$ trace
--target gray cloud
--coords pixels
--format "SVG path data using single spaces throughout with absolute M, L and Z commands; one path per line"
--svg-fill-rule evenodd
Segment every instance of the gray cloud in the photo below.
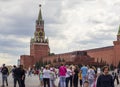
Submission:
M 45 30 L 47 38 L 48 37 L 62 39 L 67 37 L 62 33 L 63 31 L 64 30 L 60 28 L 63 27 L 59 24 L 56 24 L 56 26 L 52 25 L 48 25 L 48 27 L 46 24 Z M 58 27 L 58 28 L 55 27 L 59 26 Z
M 17 41 L 14 39 L 8 39 L 7 40 L 8 36 L 5 37 L 0 39 L 1 43 L 0 41 L 0 50 L 1 48 L 0 53 L 7 53 L 13 55 L 18 56 L 19 53 L 19 55 L 23 53 L 26 48 L 30 46 L 27 46 L 25 45 L 29 43 L 22 43 L 21 41 Z M 17 38 L 17 37 L 16 36 L 16 38 Z
M 14 0 L 0 0 L 3 2 L 9 2 Z
M 97 47 L 112 45 L 112 41 L 116 39 L 116 35 L 118 30 L 118 28 L 120 21 L 120 15 L 119 17 L 120 11 L 120 5 L 119 7 L 120 1 L 118 0 L 88 0 L 43 0 L 45 1 L 41 1 L 43 3 L 42 6 L 42 12 L 43 18 L 45 22 L 45 30 L 46 36 L 50 38 L 50 47 L 52 52 L 57 53 L 61 53 L 74 50 L 88 49 L 92 48 Z M 19 58 L 20 55 L 29 52 L 29 44 L 30 38 L 34 36 L 35 26 L 35 22 L 38 16 L 39 7 L 38 6 L 40 2 L 40 1 L 39 0 L 35 2 L 32 0 L 19 0 L 21 1 L 15 0 L 1 0 L 0 7 L 0 36 L 1 34 L 0 43 L 0 50 L 1 48 L 0 55 L 0 59 L 2 55 L 3 57 L 2 53 L 6 53 L 12 57 L 9 58 L 14 59 Z M 12 38 L 8 38 L 12 35 L 15 36 Z M 9 39 L 6 39 L 2 38 L 3 36 Z M 14 64 L 17 61 L 15 60 Z
M 16 49 L 18 48 L 14 49 L 16 48 L 10 49 L 4 47 L 0 47 L 1 48 L 3 48 L 2 52 L 1 50 L 0 53 L 8 53 L 8 54 L 16 56 L 26 53 L 27 52 L 22 51 L 24 50 L 26 49 L 21 50 L 23 49 L 19 50 L 21 49 L 17 50 Z M 8 58 L 9 58 L 9 57 L 8 56 Z
M 106 29 L 105 31 L 104 29 L 101 29 L 95 32 L 93 32 L 91 31 L 91 32 L 87 32 L 87 37 L 88 39 L 83 39 L 83 40 L 81 40 L 80 39 L 79 40 L 77 38 L 73 41 L 76 42 L 77 44 L 81 44 L 82 45 L 96 44 L 95 46 L 97 45 L 99 47 L 101 44 L 102 46 L 106 46 L 111 44 L 112 45 L 112 43 L 109 44 L 105 44 L 105 42 L 112 42 L 112 40 L 114 40 L 116 38 L 114 37 L 115 35 L 114 35 L 115 30 L 112 28 L 111 29 Z M 114 36 L 113 36 L 114 35 Z M 84 37 L 83 38 L 84 38 Z
M 10 40 L 6 40 L 5 38 L 3 39 L 1 39 L 0 47 L 6 47 L 10 48 L 8 47 L 12 48 L 16 47 L 14 48 L 19 47 L 17 48 L 25 47 L 24 44 L 26 44 L 19 41 L 13 40 L 8 39 Z M 7 37 L 6 36 L 6 38 L 7 38 Z
M 2 22 L 4 23 L 1 23 L 0 29 L 1 33 L 5 35 L 12 34 L 16 35 L 17 36 L 28 36 L 32 35 L 32 34 L 34 30 L 34 26 L 35 24 L 34 20 L 35 22 L 34 18 L 27 17 L 25 18 L 20 16 L 14 15 L 13 16 L 7 17 L 5 15 L 5 20 L 9 20 L 8 21 L 10 20 L 10 22 L 6 23 Z

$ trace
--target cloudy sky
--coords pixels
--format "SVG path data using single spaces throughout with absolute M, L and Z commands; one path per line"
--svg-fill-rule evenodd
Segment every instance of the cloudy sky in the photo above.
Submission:
M 45 22 L 45 31 L 46 35 L 49 39 L 50 44 L 49 42 L 51 52 L 58 53 L 70 52 L 71 51 L 89 49 L 102 47 L 109 46 L 113 45 L 113 41 L 116 40 L 116 36 L 120 22 L 120 0 L 0 0 L 0 65 L 4 63 L 11 64 L 17 64 L 17 59 L 19 59 L 21 55 L 25 54 L 29 55 L 29 50 L 30 40 L 33 36 L 35 29 L 35 22 L 38 16 L 39 9 L 39 5 L 41 2 L 42 6 L 42 12 L 43 18 Z

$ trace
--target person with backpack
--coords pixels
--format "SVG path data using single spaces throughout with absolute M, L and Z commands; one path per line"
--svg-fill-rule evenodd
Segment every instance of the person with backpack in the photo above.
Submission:
M 87 77 L 90 87 L 94 87 L 93 86 L 95 79 L 95 72 L 93 68 L 92 67 L 91 65 L 90 68 L 89 68 L 87 73 Z
M 9 74 L 8 68 L 4 65 L 6 64 L 3 64 L 3 66 L 1 70 L 2 76 L 2 87 L 5 87 L 4 83 L 6 80 L 6 86 L 8 86 L 8 82 L 7 78 Z

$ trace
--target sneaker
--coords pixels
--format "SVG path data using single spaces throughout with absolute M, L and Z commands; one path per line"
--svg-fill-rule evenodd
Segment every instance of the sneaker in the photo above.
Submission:
M 8 86 L 8 84 L 5 85 Z

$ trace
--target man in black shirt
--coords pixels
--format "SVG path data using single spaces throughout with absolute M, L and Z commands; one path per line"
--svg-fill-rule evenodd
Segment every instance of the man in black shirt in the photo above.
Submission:
M 24 70 L 23 65 L 20 65 L 21 73 L 21 83 L 22 87 L 25 87 L 25 75 L 26 71 Z
M 22 72 L 23 74 L 21 67 L 21 65 L 18 66 L 20 67 L 15 68 L 13 71 L 14 75 L 13 73 L 14 77 L 13 75 L 14 79 L 14 87 L 16 87 L 16 83 L 18 82 L 19 87 L 23 87 L 22 84 Z
M 14 87 L 16 87 L 16 83 L 18 82 L 19 87 L 21 87 L 21 82 L 19 74 L 20 76 L 20 69 L 15 66 L 13 66 L 14 68 L 12 70 L 12 74 L 14 81 Z
M 4 65 L 6 64 L 3 64 L 3 66 L 1 70 L 2 76 L 2 87 L 4 87 L 5 85 L 4 86 L 4 81 L 6 81 L 6 86 L 9 86 L 8 85 L 8 83 L 7 78 L 9 74 L 8 68 Z
M 19 67 L 13 70 L 14 76 L 14 87 L 16 87 L 16 83 L 18 80 L 18 83 L 19 87 L 25 87 L 25 82 L 24 84 L 25 78 L 25 70 L 23 69 L 23 65 L 19 65 Z

